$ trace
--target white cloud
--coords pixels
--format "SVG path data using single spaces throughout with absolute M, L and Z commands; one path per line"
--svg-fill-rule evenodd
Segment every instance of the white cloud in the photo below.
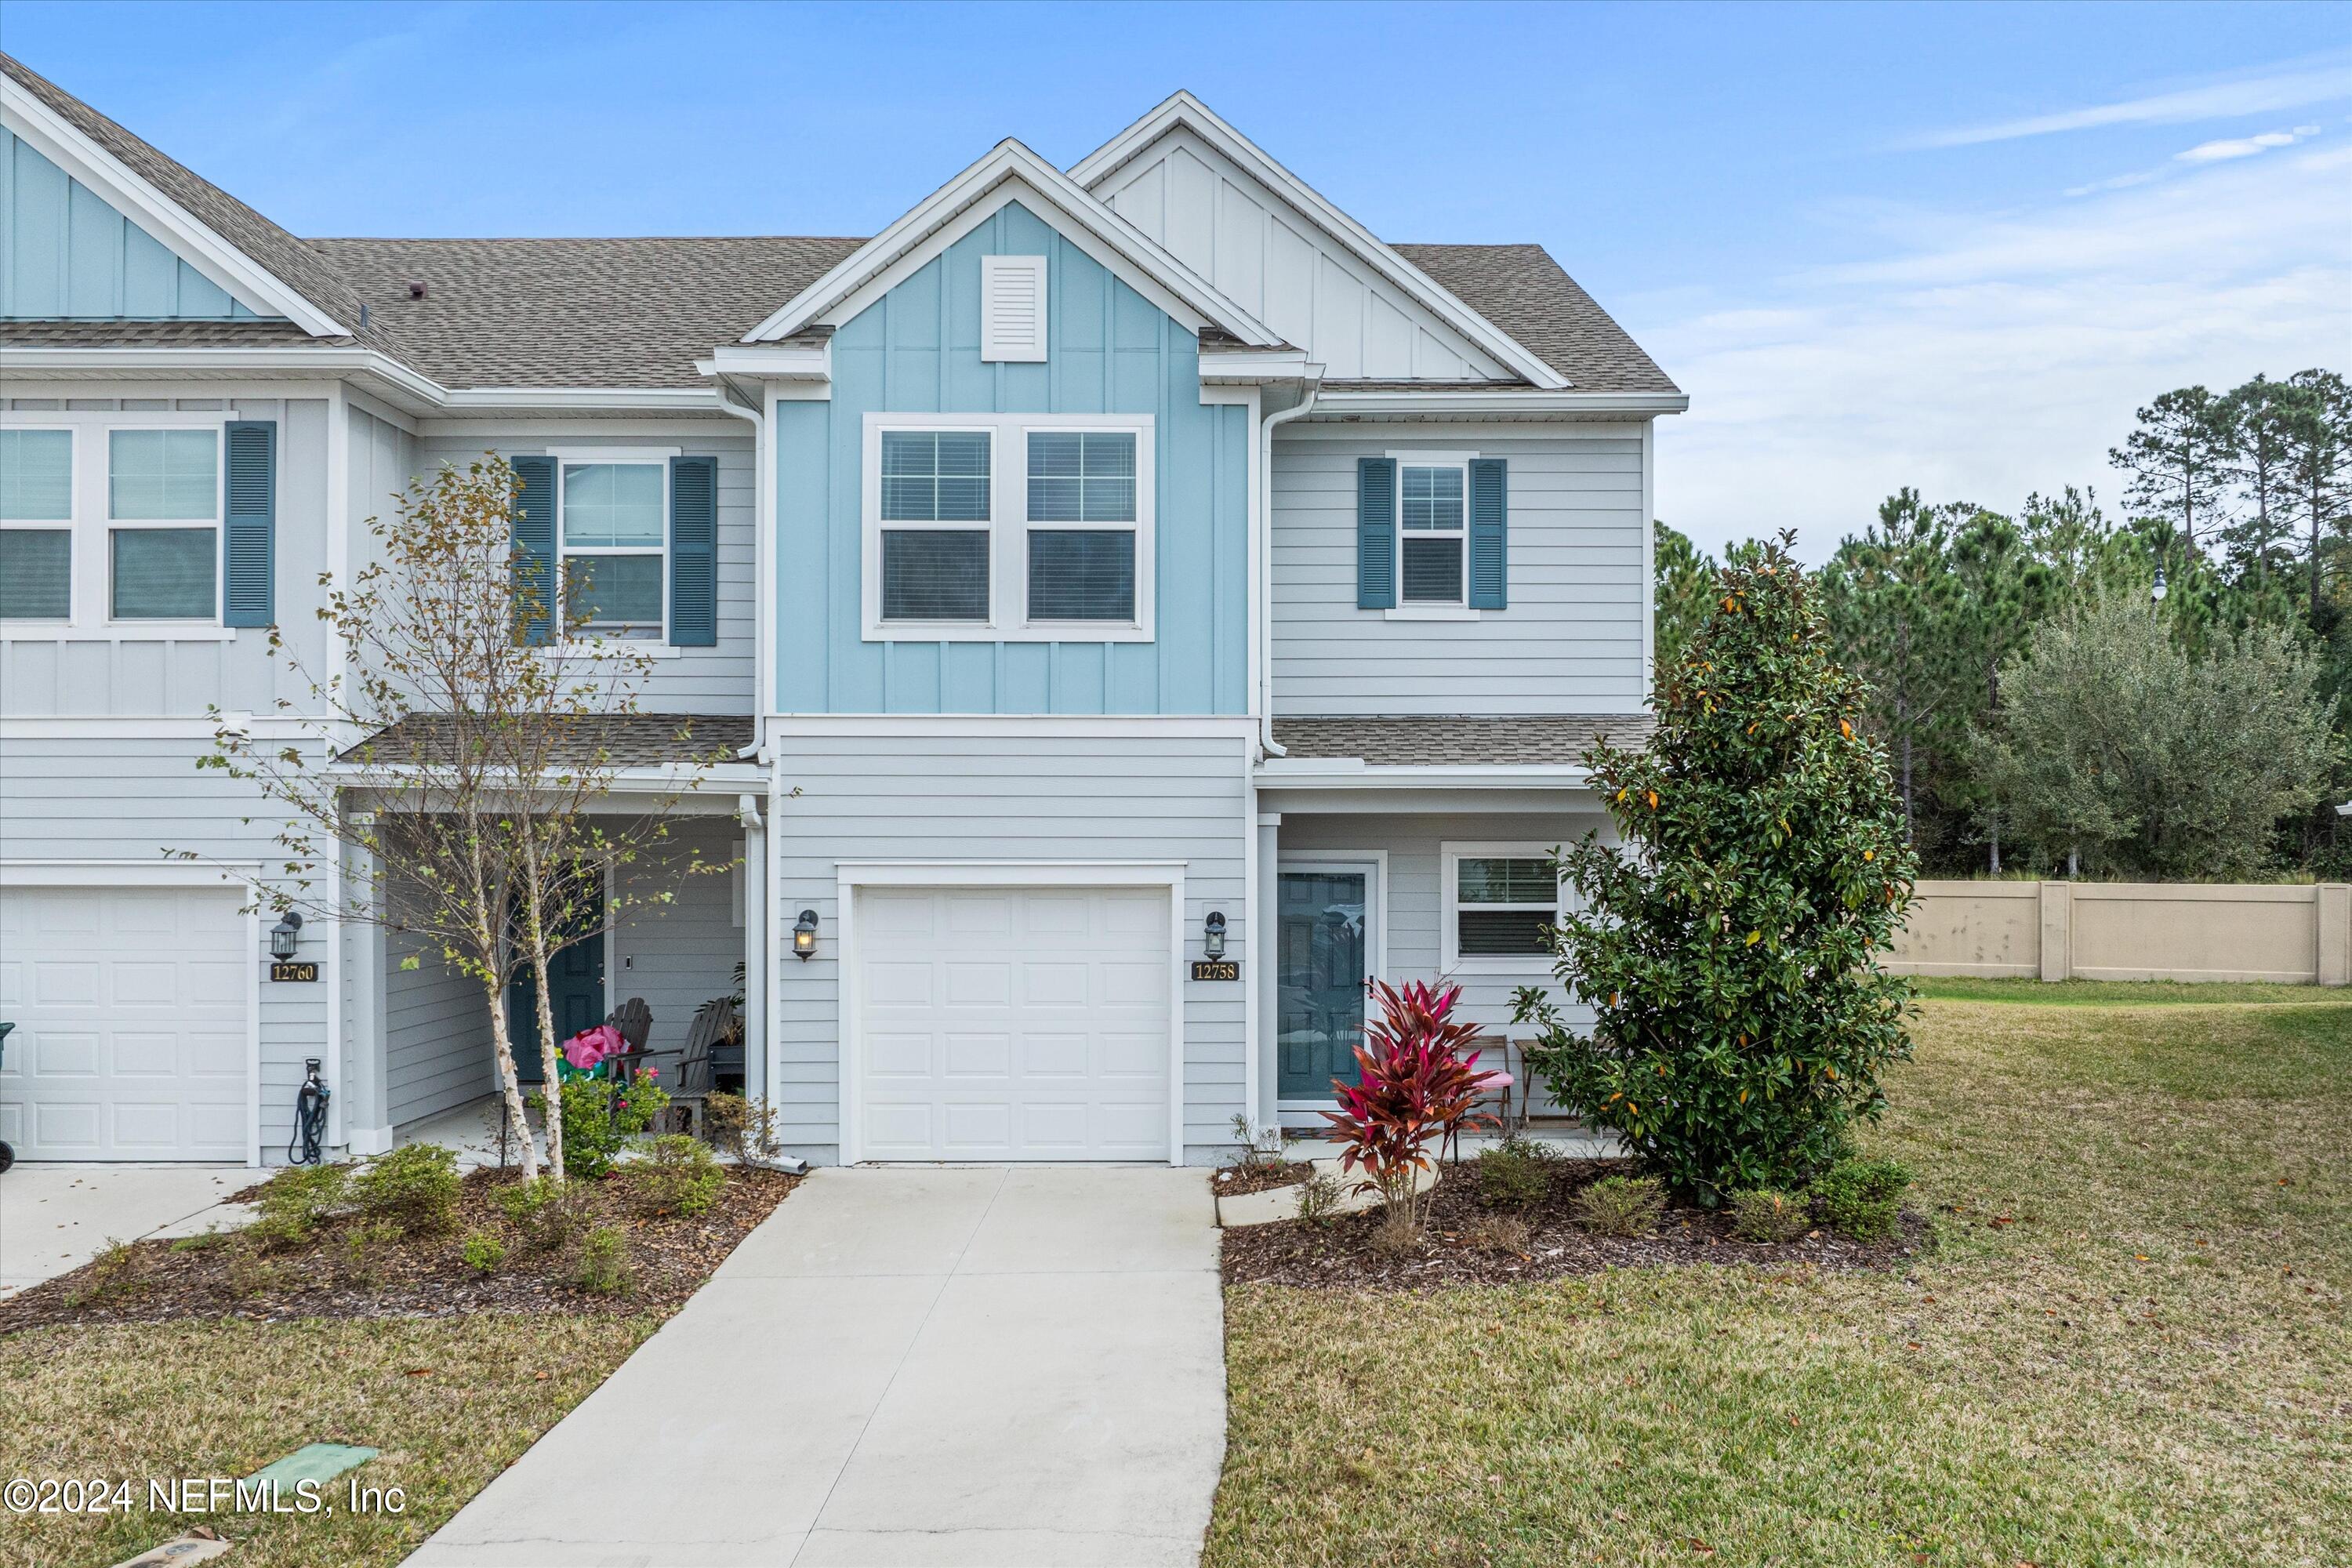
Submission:
M 2175 161 L 2195 163 L 2217 162 L 2257 155 L 2269 150 L 2294 145 L 2300 138 L 2312 132 L 2270 132 L 2242 138 L 2210 141 L 2175 154 Z
M 2232 385 L 2259 370 L 2279 376 L 2315 364 L 2352 369 L 2352 147 L 2182 165 L 2172 179 L 1994 215 L 1889 206 L 1866 213 L 1854 245 L 1895 239 L 1896 253 L 1767 282 L 1735 308 L 1677 310 L 1625 300 L 1633 331 L 1693 397 L 1692 413 L 1662 422 L 1658 514 L 1713 549 L 1730 540 L 1794 526 L 1805 558 L 1819 561 L 1898 486 L 2010 509 L 2030 489 L 2091 484 L 2111 497 L 2116 483 L 2105 454 L 2128 431 L 2134 408 L 2173 385 Z
M 1962 146 L 2116 125 L 2181 123 L 2269 112 L 2352 97 L 2352 65 L 2340 58 L 2321 63 L 2303 62 L 2271 68 L 2268 72 L 2125 100 L 1933 133 L 1911 143 L 1921 148 Z

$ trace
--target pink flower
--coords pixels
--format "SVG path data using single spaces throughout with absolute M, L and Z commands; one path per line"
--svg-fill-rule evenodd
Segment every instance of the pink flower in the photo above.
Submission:
M 561 1048 L 564 1058 L 577 1070 L 584 1072 L 593 1070 L 604 1059 L 619 1052 L 624 1043 L 618 1030 L 608 1025 L 598 1025 L 577 1034 L 563 1043 Z

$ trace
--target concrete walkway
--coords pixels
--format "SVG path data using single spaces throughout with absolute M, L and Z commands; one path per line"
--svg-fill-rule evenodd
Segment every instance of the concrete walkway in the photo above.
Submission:
M 819 1568 L 853 1564 L 1133 1568 L 1196 1563 L 1223 1458 L 1224 1406 L 1217 1240 L 1204 1173 L 1166 1167 L 821 1169 L 754 1232 L 689 1303 L 613 1376 L 409 1559 L 418 1568 L 464 1564 Z
M 265 1173 L 241 1165 L 24 1163 L 0 1175 L 0 1300 L 81 1266 L 111 1241 L 190 1235 L 210 1227 L 235 1228 L 251 1218 L 248 1207 L 223 1204 L 221 1199 L 260 1180 Z

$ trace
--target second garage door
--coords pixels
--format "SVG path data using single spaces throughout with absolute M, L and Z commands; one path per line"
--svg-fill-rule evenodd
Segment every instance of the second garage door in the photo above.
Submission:
M 1166 889 L 865 889 L 856 896 L 858 1023 L 850 1070 L 856 1075 L 857 1159 L 940 1161 L 1167 1160 L 1171 1149 L 1171 901 Z
M 205 889 L 13 888 L 0 893 L 0 1016 L 16 1023 L 0 1068 L 0 1134 L 21 1159 L 81 1161 L 244 1161 L 247 1154 L 248 978 L 255 962 L 237 894 Z

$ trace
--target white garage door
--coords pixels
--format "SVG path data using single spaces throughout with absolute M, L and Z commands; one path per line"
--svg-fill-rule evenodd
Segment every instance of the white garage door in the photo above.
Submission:
M 856 931 L 859 1020 L 856 1056 L 859 1159 L 973 1161 L 1164 1160 L 1170 1156 L 1171 968 L 1170 897 L 1165 889 L 868 889 L 857 894 Z
M 214 890 L 13 888 L 0 892 L 0 1017 L 15 1022 L 0 1068 L 0 1136 L 26 1160 L 243 1161 L 247 1157 L 247 984 L 258 954 L 247 952 L 247 923 L 236 894 Z

